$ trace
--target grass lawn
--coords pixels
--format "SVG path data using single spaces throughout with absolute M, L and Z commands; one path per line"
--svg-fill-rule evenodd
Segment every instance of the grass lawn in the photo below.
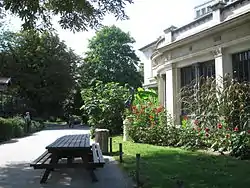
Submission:
M 171 188 L 176 187 L 176 181 L 180 180 L 184 181 L 184 187 L 187 188 L 250 188 L 250 161 L 241 161 L 230 157 L 220 156 L 213 156 L 198 152 L 193 152 L 179 149 L 155 146 L 144 144 L 137 144 L 129 141 L 127 142 L 123 142 L 121 137 L 113 137 L 113 152 L 117 152 L 119 149 L 119 143 L 123 143 L 124 161 L 121 165 L 131 175 L 135 175 L 135 157 L 136 153 L 141 153 L 141 162 L 140 166 L 141 170 L 141 178 L 145 188 Z M 118 161 L 119 157 L 114 156 Z

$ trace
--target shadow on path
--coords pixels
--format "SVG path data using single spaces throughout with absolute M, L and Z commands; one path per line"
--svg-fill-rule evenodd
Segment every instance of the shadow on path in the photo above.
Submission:
M 115 161 L 108 157 L 105 157 L 106 163 L 105 168 L 97 169 L 95 173 L 99 181 L 95 183 L 92 183 L 89 173 L 83 169 L 64 169 L 56 170 L 52 172 L 46 184 L 40 184 L 41 175 L 43 174 L 44 170 L 34 170 L 33 168 L 29 167 L 29 163 L 12 163 L 0 168 L 0 188 L 36 188 L 41 187 L 62 188 L 66 187 L 75 188 L 131 188 L 132 186 L 129 180 L 124 175 L 118 167 Z

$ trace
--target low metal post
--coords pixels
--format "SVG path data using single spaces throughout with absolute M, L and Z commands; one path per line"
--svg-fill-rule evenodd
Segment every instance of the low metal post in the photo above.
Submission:
M 124 162 L 123 161 L 123 154 L 122 147 L 122 143 L 119 143 L 119 149 L 120 163 Z
M 137 188 L 141 187 L 140 186 L 140 154 L 136 154 L 136 184 Z
M 110 148 L 110 154 L 112 154 L 112 138 L 111 136 L 109 140 Z

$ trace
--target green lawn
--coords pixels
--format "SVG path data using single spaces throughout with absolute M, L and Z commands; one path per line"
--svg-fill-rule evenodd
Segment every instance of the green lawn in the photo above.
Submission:
M 199 152 L 193 152 L 179 149 L 155 146 L 144 144 L 136 144 L 132 142 L 123 142 L 121 137 L 113 137 L 113 153 L 117 152 L 119 147 L 119 143 L 123 143 L 124 159 L 124 163 L 121 164 L 124 169 L 131 175 L 135 175 L 135 157 L 136 153 L 141 153 L 141 178 L 143 181 L 144 187 L 149 188 L 171 188 L 176 186 L 176 180 L 183 180 L 185 188 L 246 188 L 250 187 L 250 161 L 241 161 L 230 157 L 218 156 L 212 156 Z M 115 156 L 116 160 L 120 157 Z

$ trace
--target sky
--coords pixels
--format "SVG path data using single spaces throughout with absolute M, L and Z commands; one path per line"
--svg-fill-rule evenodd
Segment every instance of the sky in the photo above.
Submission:
M 118 21 L 111 15 L 107 15 L 103 21 L 103 25 L 115 25 L 120 28 L 124 31 L 129 33 L 135 40 L 134 48 L 138 56 L 143 60 L 143 55 L 138 49 L 156 40 L 159 36 L 163 34 L 163 30 L 173 25 L 179 27 L 188 23 L 193 20 L 195 16 L 194 7 L 202 3 L 207 0 L 134 0 L 135 2 L 126 6 L 126 13 L 129 17 L 129 20 Z M 84 52 L 86 52 L 88 43 L 88 39 L 94 36 L 95 32 L 96 31 L 92 30 L 82 32 L 74 33 L 68 30 L 64 30 L 60 28 L 59 24 L 55 22 L 54 26 L 58 33 L 61 40 L 64 40 L 67 45 L 71 48 L 78 54 L 84 56 Z M 14 25 L 14 28 L 19 29 L 21 25 L 20 19 L 14 18 L 12 21 L 12 25 Z

